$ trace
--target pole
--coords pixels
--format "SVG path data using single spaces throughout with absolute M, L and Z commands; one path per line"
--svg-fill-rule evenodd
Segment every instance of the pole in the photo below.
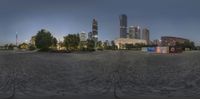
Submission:
M 16 31 L 16 47 L 18 44 L 18 33 Z

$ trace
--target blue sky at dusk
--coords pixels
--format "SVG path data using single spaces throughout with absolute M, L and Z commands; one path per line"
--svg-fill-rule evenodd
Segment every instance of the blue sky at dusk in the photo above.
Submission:
M 92 18 L 96 18 L 99 23 L 99 40 L 112 40 L 119 37 L 119 14 L 126 14 L 128 17 L 128 26 L 139 26 L 143 28 L 150 28 L 150 40 L 158 39 L 162 36 L 175 36 L 187 38 L 197 43 L 200 41 L 200 15 L 199 11 L 200 7 L 200 0 L 0 0 L 0 45 L 7 43 L 15 43 L 15 35 L 18 31 L 19 41 L 24 43 L 26 40 L 30 40 L 31 36 L 35 35 L 40 29 L 46 29 L 53 33 L 53 35 L 62 40 L 63 36 L 64 36 L 70 33 L 77 33 L 82 31 L 89 32 L 91 31 Z

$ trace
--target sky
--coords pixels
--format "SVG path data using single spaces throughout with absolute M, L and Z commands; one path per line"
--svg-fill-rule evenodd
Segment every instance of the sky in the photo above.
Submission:
M 15 37 L 17 32 L 18 36 L 19 42 L 26 42 L 30 40 L 31 36 L 36 35 L 38 31 L 42 29 L 46 29 L 50 31 L 58 40 L 63 40 L 63 36 L 65 36 L 70 33 L 78 33 L 84 31 L 90 33 L 92 25 L 92 21 L 95 17 L 99 24 L 99 39 L 104 41 L 105 40 L 113 40 L 119 37 L 120 33 L 119 28 L 119 15 L 124 14 L 128 15 L 128 26 L 139 26 L 142 28 L 148 28 L 150 31 L 150 40 L 158 39 L 162 36 L 176 36 L 180 37 L 187 38 L 193 41 L 198 45 L 200 45 L 200 15 L 199 11 L 200 7 L 200 0 L 0 0 L 0 45 L 8 43 L 15 43 Z

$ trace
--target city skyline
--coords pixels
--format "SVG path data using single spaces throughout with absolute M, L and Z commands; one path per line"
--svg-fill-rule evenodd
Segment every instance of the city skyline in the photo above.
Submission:
M 180 37 L 187 38 L 195 42 L 195 43 L 199 43 L 199 39 L 200 35 L 198 32 L 200 31 L 200 15 L 198 12 L 200 1 L 198 0 L 175 0 L 150 0 L 152 1 L 144 0 L 118 0 L 120 1 L 112 0 L 100 0 L 102 1 L 94 0 L 87 0 L 83 1 L 79 0 L 39 0 L 20 0 L 16 1 L 8 0 L 1 0 L 0 3 L 0 40 L 0 45 L 7 43 L 11 43 L 15 44 L 15 40 L 16 32 L 18 33 L 18 38 L 19 42 L 24 42 L 27 40 L 29 41 L 33 35 L 34 35 L 41 29 L 46 29 L 53 33 L 53 35 L 59 39 L 63 39 L 63 37 L 70 33 L 79 33 L 82 31 L 91 32 L 92 19 L 96 19 L 98 22 L 98 35 L 100 40 L 113 40 L 120 37 L 120 32 L 119 28 L 120 24 L 119 19 L 119 15 L 126 14 L 128 18 L 128 26 L 139 26 L 142 28 L 148 28 L 150 31 L 150 40 L 158 39 L 162 36 L 175 36 Z

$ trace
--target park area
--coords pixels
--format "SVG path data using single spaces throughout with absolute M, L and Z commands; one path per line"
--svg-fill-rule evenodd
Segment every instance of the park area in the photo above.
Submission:
M 200 52 L 196 51 L 192 51 L 175 54 L 159 54 L 134 51 L 116 50 L 118 51 L 106 51 L 86 52 L 64 53 L 33 52 L 7 51 L 0 51 L 0 98 L 21 99 L 113 99 L 117 98 L 124 99 L 172 99 L 180 98 L 185 99 L 191 98 L 192 99 L 198 99 L 200 96 Z

